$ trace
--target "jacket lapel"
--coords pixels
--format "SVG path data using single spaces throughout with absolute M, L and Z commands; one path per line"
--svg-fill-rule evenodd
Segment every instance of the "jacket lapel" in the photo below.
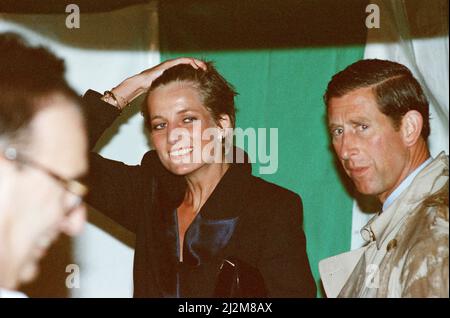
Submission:
M 180 205 L 186 186 L 185 179 L 157 175 L 154 184 L 155 189 L 153 189 L 154 197 L 152 204 L 154 211 L 151 221 L 152 232 L 155 239 L 154 244 L 155 257 L 154 262 L 157 282 L 163 297 L 171 297 L 184 296 L 179 294 L 180 266 L 190 266 L 196 267 L 209 262 L 221 252 L 229 243 L 238 225 L 241 214 L 244 213 L 251 182 L 251 165 L 246 157 L 245 163 L 232 163 L 227 171 L 195 218 L 185 234 L 182 265 L 178 261 L 178 233 L 176 208 Z
M 366 246 L 358 249 L 334 256 L 323 260 L 319 262 L 319 270 L 322 283 L 328 298 L 336 298 L 348 279 L 364 253 Z
M 250 189 L 251 167 L 250 163 L 233 163 L 231 165 L 199 212 L 187 231 L 185 237 L 185 244 L 183 250 L 183 257 L 184 263 L 191 265 L 196 266 L 209 261 L 216 256 L 227 246 L 233 235 L 238 225 L 240 217 L 245 211 L 248 193 Z

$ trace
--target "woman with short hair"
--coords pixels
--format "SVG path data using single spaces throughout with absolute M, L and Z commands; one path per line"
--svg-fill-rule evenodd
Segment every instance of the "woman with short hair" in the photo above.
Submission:
M 302 206 L 300 197 L 296 194 L 252 175 L 248 158 L 241 163 L 224 160 L 225 156 L 232 154 L 234 158 L 243 151 L 235 147 L 227 147 L 227 141 L 232 140 L 231 131 L 235 124 L 234 89 L 217 71 L 213 65 L 196 59 L 182 58 L 168 61 L 127 79 L 109 92 L 103 95 L 89 90 L 84 97 L 92 147 L 106 128 L 118 117 L 122 108 L 142 93 L 147 92 L 143 112 L 154 150 L 147 152 L 138 166 L 128 166 L 122 163 L 106 159 L 93 152 L 91 159 L 90 190 L 88 203 L 136 234 L 134 269 L 134 297 L 315 297 L 316 289 L 307 258 L 305 237 L 302 228 Z

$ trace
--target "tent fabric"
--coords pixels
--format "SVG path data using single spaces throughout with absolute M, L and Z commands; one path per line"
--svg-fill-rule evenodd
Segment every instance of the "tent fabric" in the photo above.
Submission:
M 421 84 L 430 103 L 430 118 L 431 134 L 428 141 L 431 154 L 434 158 L 442 151 L 449 153 L 449 57 L 448 16 L 448 0 L 423 1 L 415 0 L 404 1 L 392 0 L 379 0 L 371 2 L 380 8 L 380 28 L 369 29 L 367 36 L 367 43 L 363 57 L 367 59 L 373 58 L 384 59 L 395 61 L 405 65 L 410 69 Z M 365 202 L 355 201 L 353 207 L 352 232 L 352 249 L 360 248 L 364 243 L 359 232 L 377 210 L 378 206 Z

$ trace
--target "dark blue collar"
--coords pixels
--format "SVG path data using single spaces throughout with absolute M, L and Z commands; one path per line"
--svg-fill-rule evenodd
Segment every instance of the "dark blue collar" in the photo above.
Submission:
M 218 254 L 225 248 L 230 241 L 239 223 L 240 218 L 244 212 L 251 183 L 251 165 L 248 161 L 244 163 L 232 163 L 207 200 L 185 233 L 183 252 L 183 263 L 178 265 L 178 230 L 176 209 L 182 202 L 173 198 L 179 198 L 180 194 L 174 194 L 166 188 L 167 184 L 160 184 L 163 202 L 158 213 L 162 213 L 160 218 L 161 222 L 155 229 L 160 245 L 164 252 L 159 253 L 158 266 L 158 279 L 165 295 L 173 296 L 177 294 L 177 277 L 180 266 L 197 267 L 206 263 L 220 261 L 216 259 Z M 172 193 L 172 198 L 167 197 Z

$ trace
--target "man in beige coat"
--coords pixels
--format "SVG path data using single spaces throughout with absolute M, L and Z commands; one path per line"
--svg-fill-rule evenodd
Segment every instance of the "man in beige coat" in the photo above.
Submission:
M 368 244 L 362 248 L 320 261 L 319 267 L 324 288 L 328 297 L 449 297 L 449 261 L 448 157 L 443 153 L 432 159 L 428 150 L 427 139 L 430 133 L 428 102 L 418 82 L 406 67 L 394 62 L 379 60 L 362 60 L 353 64 L 334 76 L 328 85 L 324 98 L 326 103 L 329 129 L 334 150 L 345 171 L 359 192 L 377 197 L 383 205 L 382 210 L 361 230 L 361 234 Z

